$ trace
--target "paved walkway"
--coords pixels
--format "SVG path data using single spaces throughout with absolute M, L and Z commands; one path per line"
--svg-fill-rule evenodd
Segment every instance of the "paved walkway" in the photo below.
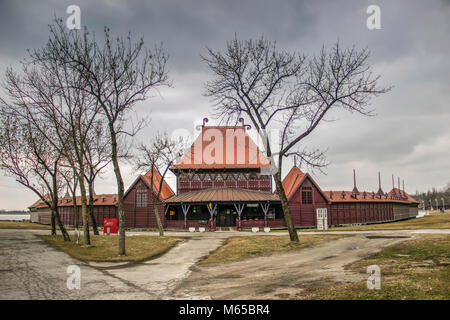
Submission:
M 203 257 L 221 245 L 228 237 L 258 235 L 248 232 L 219 232 L 211 233 L 165 232 L 169 236 L 181 236 L 186 238 L 184 242 L 176 246 L 163 256 L 143 263 L 124 266 L 123 263 L 85 263 L 72 258 L 66 254 L 48 245 L 35 235 L 42 234 L 48 234 L 48 230 L 16 230 L 0 229 L 0 299 L 173 299 L 176 290 L 191 273 L 193 265 Z M 340 231 L 335 233 L 390 235 L 410 235 L 426 233 L 450 234 L 450 229 L 423 229 L 421 230 L 367 231 Z M 68 265 L 78 265 L 81 269 L 81 290 L 69 290 L 66 285 L 68 277 L 67 270 Z M 191 292 L 183 286 L 182 298 L 209 298 L 208 294 L 201 290 Z M 157 235 L 157 232 L 129 232 L 128 235 Z M 284 231 L 283 232 L 259 233 L 259 235 L 276 236 L 287 235 Z M 304 234 L 315 234 L 324 232 L 307 232 Z M 326 256 L 326 250 L 320 250 Z M 330 234 L 335 232 L 325 232 Z

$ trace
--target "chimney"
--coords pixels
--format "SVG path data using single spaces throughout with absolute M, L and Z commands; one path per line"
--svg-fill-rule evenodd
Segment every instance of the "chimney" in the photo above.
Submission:
M 367 192 L 365 190 L 363 193 L 363 197 L 365 200 L 367 196 Z
M 331 200 L 333 196 L 333 192 L 331 191 L 330 191 L 330 198 Z
M 345 198 L 345 194 L 346 196 L 345 191 L 342 191 L 341 195 L 344 200 Z
M 400 177 L 398 177 L 398 187 L 399 193 L 401 189 L 400 188 Z

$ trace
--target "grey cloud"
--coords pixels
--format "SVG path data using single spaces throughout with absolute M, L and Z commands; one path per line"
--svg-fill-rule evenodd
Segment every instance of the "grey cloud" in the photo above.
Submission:
M 65 11 L 68 5 L 78 4 L 82 12 L 82 23 L 100 35 L 107 24 L 115 35 L 132 31 L 135 36 L 143 35 L 148 45 L 162 43 L 170 55 L 169 66 L 173 88 L 164 88 L 152 98 L 136 107 L 137 116 L 150 115 L 152 123 L 138 135 L 139 141 L 145 141 L 157 131 L 184 128 L 193 133 L 193 122 L 205 116 L 211 117 L 212 111 L 210 101 L 202 95 L 204 83 L 211 75 L 199 56 L 206 53 L 205 46 L 220 51 L 236 32 L 243 39 L 263 36 L 276 41 L 280 48 L 302 52 L 310 56 L 318 52 L 323 44 L 329 48 L 337 39 L 345 46 L 368 47 L 372 52 L 370 60 L 376 73 L 382 73 L 382 84 L 395 86 L 391 93 L 372 100 L 378 116 L 371 118 L 341 113 L 331 115 L 335 122 L 325 123 L 305 142 L 305 146 L 329 148 L 328 158 L 332 162 L 325 175 L 314 175 L 323 188 L 352 188 L 352 168 L 356 167 L 360 183 L 369 190 L 377 188 L 376 171 L 383 171 L 383 184 L 389 186 L 391 172 L 401 174 L 408 182 L 409 191 L 422 190 L 434 185 L 440 187 L 450 181 L 450 167 L 445 149 L 450 149 L 450 132 L 446 129 L 450 119 L 450 93 L 448 89 L 450 70 L 450 42 L 447 37 L 450 32 L 450 4 L 448 0 L 415 1 L 399 0 L 300 1 L 296 0 L 204 1 L 189 0 L 179 1 L 156 0 L 150 1 L 139 0 L 127 2 L 116 0 L 91 1 L 87 0 L 9 1 L 0 0 L 0 75 L 8 64 L 15 62 L 26 55 L 26 49 L 43 45 L 48 37 L 48 26 L 54 14 L 63 18 L 67 17 Z M 0 208 L 24 208 L 27 204 L 18 206 L 9 188 L 16 185 L 12 179 L 1 178 L 0 190 Z M 382 30 L 369 31 L 366 27 L 366 7 L 371 4 L 377 4 L 381 7 Z M 97 184 L 98 192 L 112 192 L 113 179 L 105 173 L 105 180 Z M 127 175 L 134 176 L 133 170 L 126 168 Z M 35 197 L 31 194 L 27 194 L 28 200 Z

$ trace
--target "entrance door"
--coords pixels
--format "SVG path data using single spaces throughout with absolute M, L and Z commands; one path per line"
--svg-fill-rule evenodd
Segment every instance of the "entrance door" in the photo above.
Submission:
M 317 208 L 316 211 L 316 217 L 317 225 L 317 229 L 323 230 L 327 230 L 328 229 L 327 212 L 327 208 Z
M 234 226 L 235 224 L 234 217 L 232 213 L 232 210 L 228 208 L 221 208 L 217 216 L 217 224 L 215 224 L 219 227 L 225 227 Z

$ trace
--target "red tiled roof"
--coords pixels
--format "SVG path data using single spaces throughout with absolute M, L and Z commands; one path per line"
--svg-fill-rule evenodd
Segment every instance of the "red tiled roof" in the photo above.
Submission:
M 113 206 L 117 204 L 117 194 L 99 194 L 94 197 L 94 206 Z M 64 207 L 73 206 L 72 196 L 69 197 L 59 198 L 58 205 L 60 207 Z M 47 205 L 40 199 L 27 208 L 31 209 L 48 207 Z M 76 196 L 76 205 L 81 207 L 81 196 Z M 89 198 L 87 195 L 87 204 L 89 204 Z
M 293 195 L 306 176 L 306 174 L 301 171 L 298 167 L 294 166 L 293 166 L 282 182 L 282 185 L 288 199 Z
M 170 169 L 206 169 L 239 168 L 266 168 L 270 167 L 270 163 L 246 132 L 244 126 L 204 126 L 201 133 L 180 161 Z
M 161 190 L 161 198 L 165 200 L 166 199 L 173 196 L 175 194 L 168 184 L 167 184 L 165 180 L 163 180 L 163 182 Z M 162 177 L 158 170 L 154 169 L 153 178 L 153 190 L 157 195 L 159 188 L 160 182 L 162 178 Z M 152 185 L 151 184 L 151 170 L 149 170 L 146 174 L 141 177 L 147 182 L 148 186 Z
M 410 195 L 405 192 L 404 191 L 397 188 L 393 188 L 388 194 L 389 198 L 391 198 L 391 196 L 395 198 L 395 197 L 399 198 L 403 200 L 403 199 L 412 203 L 419 203 L 417 200 Z
M 268 192 L 254 190 L 235 188 L 229 188 L 213 188 L 183 193 L 168 199 L 164 202 L 169 203 L 180 203 L 184 202 L 187 203 L 216 202 L 252 202 L 279 201 L 278 195 Z

